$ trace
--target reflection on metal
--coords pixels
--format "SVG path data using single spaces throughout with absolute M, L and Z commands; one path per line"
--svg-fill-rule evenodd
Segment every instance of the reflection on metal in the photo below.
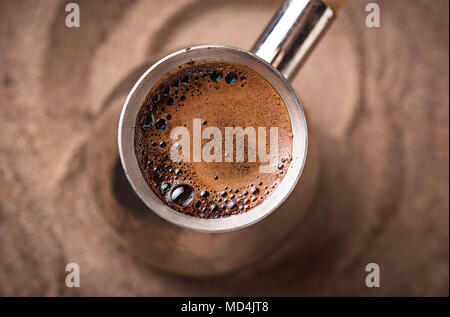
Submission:
M 252 52 L 273 65 L 288 79 L 292 79 L 309 54 L 330 25 L 335 16 L 333 10 L 320 0 L 288 0 L 279 10 L 254 46 Z

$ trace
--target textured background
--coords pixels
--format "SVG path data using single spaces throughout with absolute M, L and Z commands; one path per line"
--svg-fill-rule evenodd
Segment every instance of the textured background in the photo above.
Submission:
M 226 276 L 197 279 L 177 276 L 152 269 L 121 244 L 102 212 L 110 203 L 118 204 L 126 210 L 141 207 L 127 187 L 117 161 L 115 130 L 121 106 L 130 87 L 149 64 L 171 51 L 195 44 L 217 43 L 249 48 L 282 2 L 265 0 L 229 1 L 204 0 L 77 1 L 81 8 L 81 29 L 65 28 L 65 1 L 24 1 L 0 0 L 0 211 L 0 295 L 84 296 L 95 295 L 181 296 L 210 295 L 332 295 L 388 296 L 393 295 L 448 295 L 449 207 L 449 126 L 448 65 L 449 41 L 449 2 L 444 0 L 418 1 L 409 0 L 377 1 L 381 8 L 381 29 L 366 28 L 365 1 L 350 0 L 331 29 L 293 83 L 309 114 L 308 120 L 318 135 L 322 167 L 315 202 L 297 232 L 301 242 L 291 255 L 275 267 L 246 269 Z M 374 261 L 381 266 L 381 288 L 366 289 L 364 266 Z M 65 264 L 77 262 L 81 269 L 81 288 L 65 288 Z

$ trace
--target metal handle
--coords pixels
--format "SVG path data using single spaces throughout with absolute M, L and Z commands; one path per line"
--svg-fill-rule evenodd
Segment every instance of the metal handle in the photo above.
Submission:
M 309 54 L 330 25 L 336 15 L 329 6 L 320 0 L 287 0 L 275 15 L 272 20 L 254 46 L 251 51 L 278 69 L 288 80 L 293 78 Z

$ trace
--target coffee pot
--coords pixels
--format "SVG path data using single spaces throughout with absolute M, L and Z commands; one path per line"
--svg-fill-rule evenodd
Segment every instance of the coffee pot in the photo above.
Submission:
M 291 238 L 302 218 L 309 210 L 317 185 L 319 169 L 319 160 L 317 147 L 314 141 L 314 133 L 308 130 L 306 118 L 301 102 L 289 83 L 335 17 L 335 11 L 321 0 L 287 0 L 279 10 L 250 51 L 239 48 L 221 45 L 205 45 L 186 48 L 166 56 L 151 66 L 136 83 L 125 101 L 120 118 L 118 136 L 120 158 L 124 172 L 134 191 L 148 208 L 137 217 L 130 217 L 124 226 L 123 216 L 106 211 L 108 220 L 118 229 L 118 220 L 122 221 L 118 233 L 121 240 L 143 260 L 155 268 L 183 275 L 202 276 L 227 273 L 252 264 L 267 265 L 274 263 L 295 246 L 295 239 Z M 288 109 L 293 134 L 292 161 L 284 178 L 273 194 L 260 205 L 248 212 L 216 219 L 204 219 L 178 213 L 162 202 L 147 185 L 139 169 L 134 150 L 134 130 L 137 113 L 148 92 L 165 75 L 179 66 L 191 61 L 222 60 L 244 65 L 257 72 L 276 89 Z

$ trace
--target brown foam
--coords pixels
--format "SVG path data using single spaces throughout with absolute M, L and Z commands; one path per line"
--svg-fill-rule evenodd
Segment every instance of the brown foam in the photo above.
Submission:
M 201 217 L 219 217 L 248 211 L 264 201 L 280 183 L 291 161 L 292 139 L 291 125 L 285 104 L 273 87 L 258 74 L 244 66 L 225 62 L 206 61 L 199 63 L 191 63 L 184 65 L 164 78 L 150 91 L 137 116 L 135 132 L 135 149 L 139 166 L 147 183 L 158 196 L 171 207 L 180 212 Z M 199 118 L 205 123 L 201 125 L 202 130 L 208 127 L 218 127 L 222 132 L 222 138 L 226 127 L 267 127 L 267 141 L 269 127 L 278 127 L 279 159 L 284 158 L 283 166 L 274 173 L 260 173 L 259 166 L 269 164 L 258 162 L 247 162 L 247 151 L 243 162 L 224 162 L 192 162 L 193 118 Z M 178 126 L 185 127 L 189 130 L 191 137 L 190 162 L 173 162 L 170 158 L 170 149 L 176 141 L 169 138 L 171 129 Z M 194 196 L 185 193 L 177 198 L 189 201 L 194 197 L 191 203 L 186 206 L 177 205 L 170 198 L 178 184 L 188 184 L 194 191 Z M 159 119 L 164 119 L 167 123 L 167 128 L 160 132 L 156 128 Z M 231 85 L 225 78 L 227 73 L 236 74 L 237 81 Z M 212 81 L 213 72 L 219 72 L 223 75 L 220 82 Z M 149 122 L 152 114 L 156 123 L 144 130 L 142 125 Z M 201 191 L 208 191 L 209 197 L 201 198 Z M 244 148 L 247 149 L 247 138 L 245 138 Z M 202 146 L 209 141 L 202 139 Z M 217 205 L 218 209 L 214 211 L 213 204 Z M 165 143 L 165 147 L 160 146 L 161 141 Z M 224 144 L 221 152 L 225 153 Z

